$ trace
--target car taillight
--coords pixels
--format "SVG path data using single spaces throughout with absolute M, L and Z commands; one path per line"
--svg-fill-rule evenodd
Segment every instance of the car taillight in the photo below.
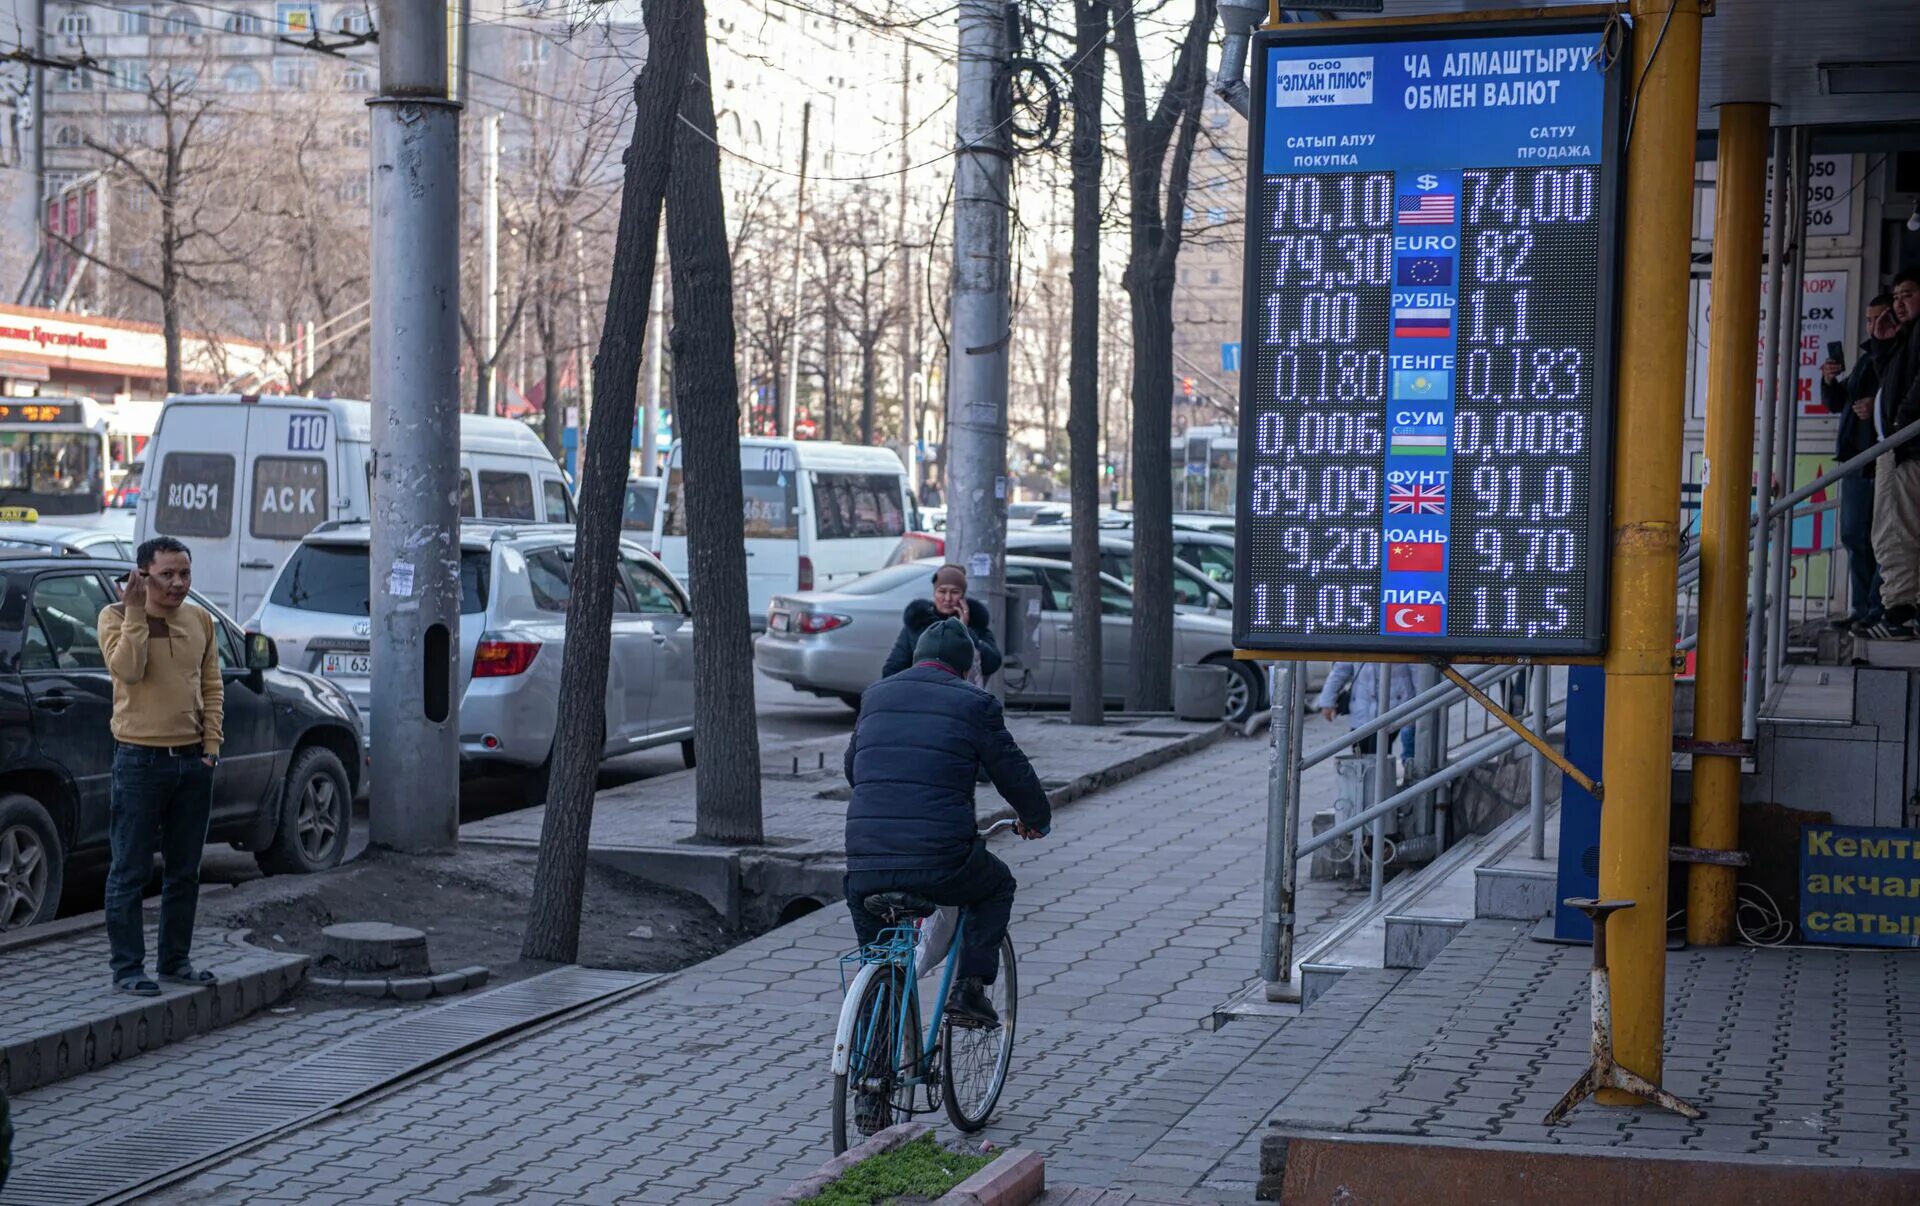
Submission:
M 506 641 L 483 638 L 477 647 L 474 660 L 473 678 L 511 677 L 527 672 L 541 649 L 540 643 Z
M 814 568 L 810 558 L 803 556 L 798 559 L 798 589 L 802 591 L 809 591 L 814 589 L 815 579 Z
M 792 621 L 793 631 L 803 634 L 817 634 L 833 630 L 850 624 L 851 620 L 847 616 L 815 611 L 800 611 L 795 614 Z

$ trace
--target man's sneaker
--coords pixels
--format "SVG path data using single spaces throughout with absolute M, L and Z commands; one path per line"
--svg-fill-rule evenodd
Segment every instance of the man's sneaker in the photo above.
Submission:
M 997 1027 L 1000 1023 L 997 1012 L 986 994 L 981 980 L 977 978 L 965 978 L 957 981 L 947 1007 L 948 1012 L 953 1016 L 956 1023 L 985 1028 Z
M 1911 605 L 1901 604 L 1886 609 L 1883 616 L 1886 625 L 1890 628 L 1912 627 L 1920 618 L 1920 611 Z
M 1858 628 L 1863 623 L 1850 617 L 1840 617 L 1829 620 L 1829 628 L 1839 632 L 1850 632 Z

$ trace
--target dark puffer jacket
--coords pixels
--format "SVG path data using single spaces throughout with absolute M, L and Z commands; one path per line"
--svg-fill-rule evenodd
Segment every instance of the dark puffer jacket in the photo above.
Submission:
M 845 770 L 852 789 L 845 830 L 848 871 L 959 869 L 977 841 L 974 794 L 977 768 L 984 766 L 994 785 L 1030 828 L 1050 827 L 1050 806 L 1037 774 L 1006 728 L 1000 701 L 936 663 L 921 663 L 877 683 L 864 693 L 853 738 L 845 755 Z
M 915 644 L 922 633 L 941 617 L 931 600 L 923 599 L 909 603 L 903 613 L 903 627 L 883 666 L 882 677 L 889 677 L 913 665 Z M 968 599 L 968 627 L 975 643 L 982 680 L 990 679 L 1001 667 L 1002 657 L 991 630 L 988 606 L 979 600 Z

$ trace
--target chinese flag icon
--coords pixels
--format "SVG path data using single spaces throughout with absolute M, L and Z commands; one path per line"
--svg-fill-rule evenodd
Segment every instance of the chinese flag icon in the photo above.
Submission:
M 1390 571 L 1439 572 L 1444 569 L 1444 544 L 1437 542 L 1394 542 L 1389 545 L 1387 567 Z
M 1441 607 L 1437 604 L 1388 605 L 1386 609 L 1387 629 L 1388 633 L 1415 633 L 1438 634 L 1441 630 Z

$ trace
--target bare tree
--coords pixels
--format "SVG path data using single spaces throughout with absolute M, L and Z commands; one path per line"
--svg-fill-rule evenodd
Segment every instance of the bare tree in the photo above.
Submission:
M 674 137 L 667 207 L 669 259 L 673 276 L 674 319 L 669 340 L 675 365 L 674 391 L 685 466 L 683 477 L 688 523 L 688 570 L 698 617 L 694 646 L 695 705 L 696 792 L 696 835 L 703 840 L 755 844 L 763 839 L 760 763 L 745 563 L 732 280 L 705 33 L 691 47 Z M 687 0 L 694 28 L 706 28 L 703 0 Z
M 1110 14 L 1105 0 L 1075 0 L 1076 31 L 1075 56 L 1070 63 L 1073 133 L 1071 152 L 1073 206 L 1068 436 L 1069 440 L 1074 614 L 1087 618 L 1101 614 L 1099 512 L 1100 501 L 1100 303 L 1101 175 L 1104 162 L 1101 117 L 1104 83 L 1104 52 Z M 1098 726 L 1104 719 L 1102 624 L 1085 622 L 1074 625 L 1071 722 Z
M 604 742 L 604 699 L 611 645 L 611 616 L 630 439 L 653 280 L 657 240 L 691 44 L 705 38 L 703 6 L 691 0 L 648 0 L 643 11 L 649 52 L 634 84 L 635 118 L 627 152 L 614 256 L 599 350 L 594 362 L 594 412 L 582 460 L 581 514 L 573 573 L 560 699 L 580 703 L 561 709 L 556 732 L 535 882 L 522 953 L 531 959 L 570 963 L 576 958 L 596 771 Z
M 201 87 L 200 64 L 153 59 L 136 86 L 144 102 L 135 121 L 123 121 L 109 139 L 83 135 L 82 145 L 98 155 L 111 182 L 141 199 L 120 222 L 122 231 L 132 227 L 132 237 L 116 237 L 116 248 L 88 248 L 57 233 L 53 237 L 69 251 L 149 296 L 157 307 L 164 340 L 167 389 L 172 393 L 182 389 L 182 335 L 188 305 L 197 293 L 202 300 L 231 291 L 233 279 L 248 265 L 253 253 L 249 220 L 262 187 L 259 175 L 235 167 L 250 139 L 242 113 L 224 107 L 221 96 Z
M 1163 93 L 1150 110 L 1136 15 L 1132 5 L 1121 9 L 1115 18 L 1113 42 L 1121 77 L 1123 126 L 1128 173 L 1128 261 L 1123 281 L 1130 298 L 1133 322 L 1132 431 L 1134 605 L 1128 704 L 1137 711 L 1163 711 L 1171 706 L 1173 642 L 1171 446 L 1171 412 L 1173 393 L 1173 296 L 1191 163 L 1204 99 L 1207 51 L 1215 12 L 1215 0 L 1197 0 Z

